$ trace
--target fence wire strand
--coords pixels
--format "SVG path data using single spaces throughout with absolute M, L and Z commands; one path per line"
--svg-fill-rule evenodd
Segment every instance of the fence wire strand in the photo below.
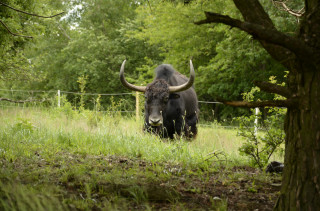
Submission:
M 78 92 L 66 91 L 60 90 L 60 93 L 72 94 L 81 95 L 90 95 L 111 96 L 115 96 L 128 95 L 132 95 L 136 94 L 134 92 L 126 93 L 82 93 Z M 38 93 L 57 93 L 57 90 L 26 90 L 8 89 L 0 89 L 0 91 L 15 92 L 21 92 Z M 200 103 L 209 104 L 223 104 L 222 102 L 218 102 L 212 101 L 214 102 L 208 101 L 203 101 L 199 100 L 198 102 Z

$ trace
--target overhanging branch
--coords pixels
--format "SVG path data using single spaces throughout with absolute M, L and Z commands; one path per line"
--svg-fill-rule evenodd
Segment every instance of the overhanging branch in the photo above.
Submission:
M 268 82 L 260 81 L 254 81 L 254 84 L 260 88 L 263 91 L 270 93 L 278 94 L 287 98 L 290 98 L 292 95 L 290 91 L 286 88 L 282 86 L 274 84 Z
M 237 101 L 222 101 L 223 104 L 232 106 L 237 107 L 245 107 L 249 108 L 262 107 L 285 107 L 289 108 L 290 107 L 294 107 L 294 102 L 291 100 L 274 100 L 272 101 L 263 101 L 255 102 Z
M 285 11 L 294 16 L 299 17 L 303 16 L 305 13 L 305 7 L 304 7 L 298 11 L 295 11 L 288 7 L 285 2 L 281 1 L 271 0 L 275 6 L 276 7 L 280 10 L 281 10 Z
M 2 2 L 0 2 L 0 7 L 1 5 L 9 8 L 15 11 L 32 16 L 38 17 L 41 18 L 52 18 L 63 14 L 66 12 L 62 12 L 51 16 L 44 16 L 36 14 L 31 13 L 21 10 L 15 8 Z M 13 33 L 5 23 L 1 20 L 0 21 L 0 22 L 11 35 L 16 36 L 24 37 L 29 38 L 34 38 L 31 36 L 24 35 Z
M 66 12 L 62 12 L 51 16 L 44 16 L 36 14 L 31 13 L 21 10 L 15 8 L 2 2 L 0 2 L 0 5 L 2 5 L 11 9 L 18 12 L 33 16 L 43 18 L 52 18 L 63 14 Z
M 16 36 L 24 37 L 29 38 L 34 38 L 31 36 L 23 35 L 14 33 L 10 30 L 6 24 L 1 20 L 0 21 L 0 22 L 11 35 Z
M 285 34 L 275 29 L 265 27 L 262 25 L 257 24 L 238 20 L 225 15 L 223 15 L 211 12 L 205 12 L 206 19 L 194 23 L 198 25 L 212 23 L 222 23 L 239 29 L 246 32 L 251 35 L 256 39 L 265 41 L 271 44 L 275 44 L 276 45 L 281 46 L 293 52 L 299 57 L 306 59 L 308 61 L 313 61 L 314 53 L 313 55 L 313 50 L 306 45 L 300 40 L 296 38 L 288 36 Z

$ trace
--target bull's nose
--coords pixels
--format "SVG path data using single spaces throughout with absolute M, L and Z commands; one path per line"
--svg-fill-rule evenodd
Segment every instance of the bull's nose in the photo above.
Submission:
M 157 126 L 161 124 L 161 119 L 159 118 L 150 118 L 149 123 L 154 126 Z

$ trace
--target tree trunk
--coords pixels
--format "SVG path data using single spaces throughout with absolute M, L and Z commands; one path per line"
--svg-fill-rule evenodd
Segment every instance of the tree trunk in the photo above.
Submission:
M 300 99 L 299 108 L 292 108 L 288 109 L 285 125 L 286 136 L 285 153 L 285 167 L 283 175 L 282 186 L 281 193 L 274 210 L 320 210 L 320 82 L 320 71 L 312 70 L 306 71 L 296 76 L 297 92 Z
M 289 87 L 298 99 L 298 103 L 297 108 L 288 109 L 285 125 L 286 136 L 285 163 L 285 167 L 283 176 L 281 193 L 274 210 L 320 210 L 320 60 L 320 13 L 319 9 L 320 5 L 320 0 L 305 0 L 306 14 L 300 26 L 299 38 L 312 48 L 315 56 L 313 61 L 307 62 L 297 57 L 296 64 L 300 64 L 291 69 L 290 76 L 288 82 Z
M 289 70 L 289 74 L 287 83 L 288 87 L 288 91 L 284 91 L 278 87 L 268 88 L 268 86 L 263 86 L 266 92 L 281 94 L 289 99 L 285 102 L 274 102 L 273 104 L 269 102 L 251 103 L 233 103 L 227 102 L 228 105 L 241 106 L 245 106 L 249 107 L 254 105 L 275 106 L 280 103 L 287 106 L 288 110 L 285 123 L 286 140 L 285 147 L 285 166 L 283 176 L 281 193 L 275 206 L 275 210 L 320 210 L 320 0 L 305 0 L 305 13 L 303 17 L 300 21 L 300 29 L 296 36 L 290 36 L 277 30 L 266 12 L 258 0 L 233 0 L 236 6 L 243 16 L 244 22 L 227 16 L 209 12 L 206 12 L 206 19 L 198 22 L 196 24 L 213 23 L 223 23 L 244 31 L 251 35 L 260 42 L 273 58 L 281 63 Z
M 319 61 L 320 57 L 320 0 L 305 0 L 306 12 L 304 17 L 300 24 L 300 30 L 297 37 L 308 48 L 312 48 L 313 59 L 311 60 L 299 53 L 297 48 L 296 54 L 288 56 L 285 49 L 280 49 L 273 51 L 274 47 L 267 42 L 262 41 L 261 44 L 275 59 L 281 62 L 287 56 L 292 58 L 291 62 L 282 63 L 287 67 L 290 72 L 287 83 L 289 89 L 292 94 L 292 98 L 297 100 L 297 105 L 288 109 L 285 124 L 286 139 L 285 148 L 285 165 L 282 182 L 282 186 L 279 198 L 275 206 L 275 210 L 320 210 L 320 65 Z M 273 28 L 270 22 L 266 23 L 258 19 L 254 12 L 248 12 L 244 10 L 249 8 L 244 4 L 244 0 L 233 0 L 246 20 L 264 25 L 269 28 Z M 259 1 L 251 0 L 252 5 L 257 5 Z M 257 12 L 262 8 L 255 6 Z M 251 5 L 251 10 L 255 7 Z

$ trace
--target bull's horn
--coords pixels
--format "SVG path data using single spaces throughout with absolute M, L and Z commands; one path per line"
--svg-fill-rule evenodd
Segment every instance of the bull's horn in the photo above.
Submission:
M 177 86 L 170 86 L 169 89 L 170 93 L 179 92 L 183 91 L 188 89 L 193 85 L 195 77 L 195 73 L 193 65 L 191 59 L 190 61 L 190 77 L 188 81 L 184 84 Z
M 120 73 L 120 80 L 123 85 L 124 86 L 131 90 L 135 91 L 144 92 L 146 91 L 146 87 L 144 86 L 138 86 L 131 84 L 128 82 L 126 80 L 124 76 L 124 68 L 126 61 L 127 60 L 124 60 L 121 66 Z

